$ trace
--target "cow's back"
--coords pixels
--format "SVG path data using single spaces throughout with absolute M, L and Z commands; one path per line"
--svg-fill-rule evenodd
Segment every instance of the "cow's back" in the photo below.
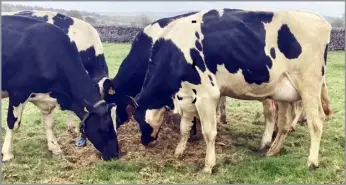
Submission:
M 41 21 L 49 23 L 59 27 L 68 35 L 71 41 L 75 42 L 82 58 L 83 64 L 84 66 L 91 76 L 93 78 L 97 81 L 101 80 L 104 77 L 108 76 L 108 67 L 106 63 L 103 51 L 103 47 L 98 33 L 96 29 L 88 23 L 82 20 L 72 17 L 67 16 L 56 12 L 50 11 L 43 11 L 34 10 L 30 11 L 10 12 L 3 12 L 2 15 L 12 15 L 28 17 Z
M 181 69 L 173 69 L 177 72 L 185 71 L 187 78 L 177 81 L 186 81 L 196 85 L 200 83 L 210 83 L 212 77 L 216 78 L 217 87 L 223 95 L 244 99 L 253 99 L 249 96 L 260 98 L 268 97 L 277 90 L 276 88 L 283 75 L 292 71 L 291 78 L 294 88 L 300 85 L 299 73 L 309 72 L 310 65 L 318 65 L 323 66 L 323 57 L 330 38 L 331 25 L 320 16 L 309 12 L 299 11 L 249 11 L 229 9 L 204 11 L 181 18 L 166 26 L 166 30 L 162 31 L 154 47 L 151 58 L 155 62 L 168 62 L 168 55 L 177 56 L 169 61 L 174 66 L 191 65 L 196 71 L 190 71 L 190 67 L 181 67 Z M 177 48 L 168 54 L 165 48 Z M 180 64 L 176 63 L 183 57 L 186 61 Z M 162 76 L 158 70 L 154 76 Z M 199 73 L 193 77 L 192 73 Z

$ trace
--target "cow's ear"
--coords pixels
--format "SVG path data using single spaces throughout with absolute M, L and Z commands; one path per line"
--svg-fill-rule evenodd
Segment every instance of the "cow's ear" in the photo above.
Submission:
M 103 84 L 103 92 L 104 100 L 109 103 L 112 102 L 110 103 L 115 103 L 115 92 L 116 94 L 114 86 L 111 80 L 110 79 L 106 79 Z
M 135 107 L 130 104 L 128 106 L 127 104 L 126 110 L 128 117 L 128 119 L 130 119 L 134 113 L 135 111 Z
M 125 100 L 127 104 L 126 110 L 129 120 L 134 113 L 135 111 L 135 109 L 139 107 L 135 99 L 136 98 L 134 98 L 130 96 L 126 96 L 125 99 Z

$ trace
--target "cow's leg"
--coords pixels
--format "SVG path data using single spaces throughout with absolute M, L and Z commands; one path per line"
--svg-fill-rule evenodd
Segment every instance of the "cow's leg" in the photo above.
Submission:
M 308 91 L 302 92 L 302 94 L 303 106 L 306 112 L 308 127 L 310 132 L 311 138 L 311 143 L 309 155 L 307 163 L 308 167 L 318 167 L 319 165 L 318 157 L 319 155 L 320 141 L 322 136 L 323 126 L 323 121 L 326 115 L 322 112 L 323 108 L 319 108 L 321 104 L 319 96 L 315 94 L 316 90 L 312 91 Z
M 78 134 L 79 132 L 79 127 L 77 123 L 74 118 L 74 113 L 71 111 L 67 111 L 67 124 L 68 130 L 69 132 Z
M 215 151 L 215 141 L 217 133 L 217 129 L 216 110 L 218 99 L 210 97 L 204 97 L 199 96 L 196 102 L 196 106 L 201 122 L 202 133 L 206 143 L 207 151 L 206 149 L 205 165 L 203 169 L 203 172 L 207 173 L 211 173 L 214 166 L 216 162 Z M 204 105 L 209 105 L 207 106 Z
M 196 141 L 200 139 L 197 134 L 197 119 L 194 119 L 193 122 L 192 126 L 190 130 L 190 136 L 188 140 L 188 142 L 192 142 Z
M 2 160 L 3 162 L 8 161 L 14 158 L 14 156 L 12 152 L 12 144 L 14 131 L 18 129 L 20 125 L 21 120 L 23 111 L 25 106 L 26 101 L 23 99 L 12 98 L 10 96 L 9 103 L 7 119 L 7 124 L 6 133 L 3 146 L 2 147 L 2 156 L 3 154 Z M 24 100 L 24 101 L 20 101 L 23 100 Z
M 321 99 L 323 110 L 326 116 L 326 119 L 328 119 L 333 115 L 333 111 L 330 104 L 330 100 L 328 94 L 326 83 L 325 81 L 322 86 L 321 97 Z
M 267 153 L 267 156 L 271 156 L 279 154 L 280 151 L 283 145 L 283 143 L 290 129 L 290 128 L 292 121 L 292 111 L 293 109 L 289 102 L 278 102 L 278 132 L 276 136 L 276 137 Z
M 193 126 L 196 121 L 196 117 L 194 117 L 194 115 L 185 114 L 185 111 L 181 118 L 180 125 L 180 140 L 177 146 L 174 154 L 176 157 L 180 157 L 183 153 L 185 150 L 187 142 L 189 138 L 189 134 L 192 126 Z
M 217 107 L 217 111 L 218 121 L 221 123 L 226 124 L 227 122 L 227 120 L 225 108 L 226 98 L 225 96 L 221 96 L 219 100 L 218 106 Z
M 62 151 L 57 141 L 57 139 L 55 135 L 53 129 L 54 131 L 55 124 L 53 111 L 49 113 L 43 113 L 43 119 L 46 125 L 46 133 L 48 148 L 48 150 L 52 152 L 53 154 L 54 155 L 58 155 L 62 153 Z
M 301 102 L 302 101 L 298 101 L 293 103 L 293 107 L 292 116 L 294 119 L 289 130 L 294 132 L 296 130 L 296 126 L 298 122 L 302 120 L 303 108 Z
M 264 148 L 269 147 L 272 141 L 273 131 L 274 133 L 275 120 L 277 119 L 275 119 L 277 112 L 277 111 L 274 100 L 268 99 L 266 99 L 262 101 L 264 114 L 265 122 L 265 128 L 260 145 L 259 149 L 260 151 L 266 149 Z
M 57 104 L 56 100 L 53 98 L 49 97 L 49 95 L 43 94 L 39 94 L 29 100 L 38 107 L 42 113 L 43 117 L 43 120 L 46 126 L 46 133 L 48 149 L 50 151 L 55 155 L 61 154 L 63 152 L 62 151 L 57 141 L 57 139 L 53 131 L 55 126 L 54 116 L 53 112 Z

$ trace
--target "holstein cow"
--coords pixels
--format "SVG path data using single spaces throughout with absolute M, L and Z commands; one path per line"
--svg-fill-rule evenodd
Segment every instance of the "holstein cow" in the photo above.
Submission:
M 128 115 L 126 109 L 127 104 L 115 95 L 123 95 L 136 96 L 142 88 L 143 82 L 146 72 L 152 48 L 152 42 L 155 41 L 160 34 L 171 27 L 167 27 L 168 24 L 174 24 L 175 21 L 180 19 L 198 13 L 196 12 L 195 12 L 185 14 L 167 18 L 160 19 L 145 27 L 144 30 L 138 33 L 132 44 L 131 50 L 120 66 L 117 74 L 113 80 L 113 84 L 105 84 L 107 90 L 108 89 L 113 88 L 115 91 L 110 94 L 105 93 L 105 101 L 117 102 L 117 126 L 121 125 L 128 121 Z M 259 149 L 263 150 L 266 146 L 270 146 L 273 136 L 275 136 L 274 129 L 276 126 L 278 110 L 276 101 L 269 99 L 261 100 L 263 104 L 264 114 L 266 125 Z M 161 125 L 163 121 L 163 114 L 165 110 L 163 107 L 159 109 L 151 109 L 146 112 L 145 119 L 147 123 L 151 125 L 151 137 L 142 137 L 143 143 L 148 143 L 156 139 Z M 225 108 L 225 96 L 221 96 L 219 101 L 218 108 L 218 121 L 224 123 L 226 119 Z M 302 111 L 301 102 L 299 103 L 293 103 L 292 118 L 298 118 L 302 122 L 305 117 Z M 185 147 L 188 136 L 184 134 L 176 151 L 177 154 L 180 149 Z M 327 104 L 330 102 L 326 93 L 326 88 L 323 87 L 325 94 L 322 94 L 322 100 L 326 100 Z M 295 125 L 299 120 L 295 119 L 292 124 L 292 130 L 295 130 Z M 193 129 L 193 133 L 196 133 L 196 123 L 194 120 Z M 177 100 L 182 99 L 182 97 L 177 96 Z
M 76 45 L 79 53 L 81 57 L 83 65 L 88 74 L 93 81 L 99 84 L 100 92 L 103 92 L 103 83 L 108 77 L 109 73 L 107 64 L 104 56 L 102 43 L 100 39 L 99 35 L 96 29 L 88 23 L 82 20 L 64 15 L 56 12 L 50 11 L 40 11 L 34 10 L 32 11 L 8 12 L 3 12 L 2 15 L 13 15 L 29 17 L 34 19 L 52 24 L 62 29 Z M 70 131 L 74 131 L 78 134 L 78 127 L 74 119 L 73 112 L 68 112 L 68 117 L 67 124 Z M 29 101 L 51 101 L 47 99 L 38 100 L 39 96 L 34 99 L 29 99 Z M 50 114 L 49 117 L 53 117 Z
M 121 97 L 125 95 L 135 97 L 140 91 L 143 85 L 144 80 L 147 69 L 148 64 L 152 47 L 151 40 L 156 37 L 160 35 L 164 28 L 158 27 L 157 24 L 165 22 L 169 22 L 180 17 L 186 16 L 192 14 L 191 13 L 181 16 L 160 19 L 158 23 L 154 22 L 152 25 L 148 25 L 145 30 L 138 33 L 134 41 L 133 41 L 131 49 L 129 53 L 121 64 L 118 71 L 116 75 L 113 79 L 113 84 L 109 84 L 105 83 L 105 89 L 113 88 L 115 95 L 112 90 L 110 94 L 108 94 L 108 90 L 105 91 L 105 100 L 111 102 L 117 102 L 117 126 L 121 125 L 128 121 L 128 115 L 126 111 L 126 107 L 128 104 L 128 100 L 124 101 Z M 147 112 L 146 119 L 149 123 L 156 124 L 158 129 L 161 124 L 163 120 L 163 113 L 167 109 L 163 108 L 157 111 L 155 110 Z M 226 118 L 224 105 L 225 97 L 220 98 L 220 104 L 221 108 L 217 109 L 223 111 L 219 113 L 219 122 L 225 122 Z M 196 124 L 194 124 L 193 134 L 196 134 Z
M 115 91 L 115 95 L 105 93 L 105 100 L 114 102 L 117 98 L 117 110 L 118 114 L 117 121 L 118 126 L 123 124 L 129 120 L 125 109 L 127 104 L 115 96 L 118 95 L 128 95 L 133 97 L 137 95 L 142 88 L 152 48 L 152 40 L 154 40 L 167 28 L 166 25 L 171 22 L 198 12 L 193 12 L 185 14 L 158 20 L 149 25 L 142 31 L 138 33 L 132 44 L 131 50 L 120 66 L 117 74 L 113 79 L 113 84 L 105 84 L 108 89 L 113 87 Z M 261 145 L 263 147 L 271 141 L 272 135 L 274 128 L 276 113 L 275 105 L 272 99 L 263 100 L 265 120 L 266 118 L 266 127 L 264 137 Z M 154 109 L 146 112 L 146 120 L 155 130 L 152 135 L 157 136 L 158 131 L 162 123 L 163 119 L 164 108 L 158 110 Z M 218 106 L 218 119 L 220 123 L 226 123 L 225 102 L 226 100 L 224 96 L 220 98 Z M 193 133 L 196 134 L 196 122 L 193 123 Z
M 145 120 L 146 110 L 159 109 L 165 106 L 174 104 L 175 109 L 182 115 L 181 124 L 181 134 L 188 133 L 195 117 L 200 117 L 203 135 L 207 146 L 204 171 L 210 173 L 215 163 L 216 109 L 220 96 L 227 96 L 238 99 L 249 100 L 262 100 L 269 98 L 278 101 L 278 133 L 267 154 L 269 156 L 277 154 L 280 150 L 292 122 L 291 116 L 284 116 L 290 113 L 292 103 L 301 100 L 305 111 L 311 138 L 310 153 L 308 159 L 308 166 L 319 166 L 318 157 L 324 117 L 321 100 L 321 91 L 325 82 L 325 73 L 327 49 L 330 38 L 331 25 L 320 16 L 309 12 L 299 11 L 250 11 L 231 9 L 203 11 L 181 18 L 166 25 L 166 29 L 157 37 L 153 39 L 153 45 L 147 73 L 140 93 L 136 98 L 139 107 L 135 111 L 135 119 L 139 122 L 142 135 L 142 143 L 147 144 L 145 140 L 152 137 L 152 128 Z M 133 109 L 131 104 L 126 108 L 131 115 Z M 181 155 L 185 148 L 183 146 L 176 154 Z
M 24 107 L 29 98 L 38 106 L 44 115 L 44 119 L 46 124 L 46 130 L 48 147 L 54 154 L 62 152 L 53 133 L 54 123 L 51 112 L 57 104 L 63 110 L 69 110 L 74 112 L 82 121 L 82 130 L 90 141 L 102 155 L 103 160 L 108 160 L 118 157 L 118 147 L 117 136 L 113 125 L 114 117 L 114 104 L 107 104 L 100 96 L 98 85 L 92 81 L 84 69 L 81 58 L 75 43 L 59 28 L 51 24 L 46 23 L 30 18 L 19 16 L 2 16 L 2 92 L 7 91 L 9 98 L 9 102 L 6 134 L 2 148 L 3 161 L 8 161 L 14 157 L 12 150 L 13 131 L 19 127 Z

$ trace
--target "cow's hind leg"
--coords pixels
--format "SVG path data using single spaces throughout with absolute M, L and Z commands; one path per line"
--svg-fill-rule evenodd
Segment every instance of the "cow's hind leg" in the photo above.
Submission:
M 20 125 L 21 120 L 23 111 L 26 103 L 25 98 L 21 99 L 13 98 L 10 97 L 9 102 L 8 112 L 7 119 L 7 124 L 6 133 L 3 146 L 2 147 L 2 161 L 4 162 L 9 161 L 14 158 L 14 156 L 12 152 L 12 147 L 13 137 L 14 131 L 18 129 Z
M 294 132 L 296 130 L 296 126 L 298 122 L 302 120 L 303 111 L 302 102 L 300 101 L 296 101 L 298 102 L 294 102 L 293 105 L 292 117 L 294 117 L 294 119 L 291 125 L 290 130 L 290 131 Z
M 259 150 L 262 151 L 267 147 L 269 147 L 272 141 L 273 132 L 274 132 L 275 123 L 277 115 L 277 111 L 276 106 L 274 100 L 268 99 L 262 101 L 264 114 L 265 122 L 265 128 L 260 145 Z
M 267 153 L 267 156 L 271 156 L 279 154 L 280 151 L 283 145 L 283 143 L 290 129 L 290 128 L 292 121 L 292 106 L 287 102 L 278 102 L 278 132 L 275 139 L 272 144 Z
M 226 124 L 227 122 L 227 118 L 225 108 L 226 110 L 225 106 L 226 100 L 226 96 L 221 96 L 218 103 L 217 109 L 217 113 L 218 121 L 221 123 Z
M 215 141 L 217 133 L 216 106 L 217 108 L 217 99 L 210 97 L 198 97 L 196 104 L 196 106 L 201 122 L 202 133 L 206 143 L 207 151 L 206 149 L 205 165 L 203 169 L 203 172 L 207 173 L 211 173 L 213 168 L 214 167 L 216 162 L 215 151 Z M 204 106 L 207 105 L 209 106 Z

